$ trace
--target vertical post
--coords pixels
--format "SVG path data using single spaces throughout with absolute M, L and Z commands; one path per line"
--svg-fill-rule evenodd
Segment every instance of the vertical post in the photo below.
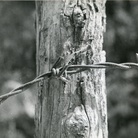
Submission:
M 36 107 L 36 138 L 108 138 L 107 125 L 107 107 L 106 103 L 105 80 L 105 73 L 104 69 L 92 69 L 80 73 L 66 76 L 69 81 L 66 83 L 62 81 L 59 77 L 54 76 L 47 78 L 42 82 L 38 85 L 38 99 Z M 105 53 L 102 49 L 103 45 L 103 33 L 105 30 L 106 19 L 105 18 L 105 0 L 59 0 L 55 1 L 36 1 L 36 23 L 37 27 L 36 29 L 37 51 L 37 75 L 41 74 L 50 70 L 55 61 L 59 56 L 63 56 L 64 60 L 59 65 L 59 67 L 66 64 L 66 56 L 74 52 L 82 49 L 86 49 L 86 51 L 75 55 L 74 59 L 70 62 L 73 64 L 90 64 L 97 63 L 105 61 Z

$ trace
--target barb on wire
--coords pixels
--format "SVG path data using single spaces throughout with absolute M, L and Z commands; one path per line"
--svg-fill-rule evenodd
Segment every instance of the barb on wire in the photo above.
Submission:
M 46 77 L 48 77 L 48 78 L 52 76 L 53 75 L 55 75 L 61 79 L 62 81 L 67 82 L 69 81 L 64 77 L 63 78 L 63 73 L 64 75 L 66 70 L 67 74 L 73 74 L 81 72 L 86 70 L 93 69 L 104 69 L 108 68 L 115 69 L 113 68 L 117 69 L 115 68 L 123 69 L 138 68 L 138 64 L 134 63 L 123 63 L 119 64 L 111 62 L 97 63 L 90 65 L 69 65 L 70 62 L 75 55 L 75 54 L 79 54 L 78 53 L 86 51 L 89 47 L 86 48 L 82 49 L 73 53 L 72 54 L 67 56 L 65 60 L 65 65 L 62 67 L 56 68 L 59 63 L 63 58 L 64 57 L 59 57 L 55 63 L 54 64 L 50 72 L 46 73 L 44 73 L 40 75 L 33 80 L 24 84 L 21 86 L 15 89 L 14 89 L 8 93 L 0 96 L 0 104 L 6 100 L 8 98 L 12 96 L 20 93 L 24 91 L 31 85 L 42 80 Z
M 59 57 L 56 61 L 52 67 L 52 68 L 56 68 L 58 64 L 59 64 L 62 59 L 65 59 L 63 57 L 59 56 Z

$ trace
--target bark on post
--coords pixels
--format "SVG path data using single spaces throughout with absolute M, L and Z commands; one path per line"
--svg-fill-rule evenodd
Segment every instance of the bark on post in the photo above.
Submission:
M 38 101 L 36 107 L 36 138 L 108 138 L 107 125 L 107 111 L 105 85 L 105 73 L 104 69 L 93 69 L 88 71 L 87 71 L 76 74 L 70 75 L 67 74 L 66 76 L 69 81 L 68 83 L 63 82 L 59 77 L 53 76 L 40 83 L 38 89 Z M 82 49 L 86 49 L 86 51 L 78 54 L 72 61 L 72 64 L 90 64 L 97 63 L 105 61 L 105 53 L 102 49 L 103 41 L 103 33 L 105 29 L 105 0 L 59 0 L 55 1 L 36 1 L 36 23 L 37 27 L 36 31 L 37 37 L 37 75 L 41 74 L 50 70 L 55 61 L 59 56 L 63 56 L 65 58 L 59 66 L 63 66 L 66 62 L 66 56 L 74 52 Z

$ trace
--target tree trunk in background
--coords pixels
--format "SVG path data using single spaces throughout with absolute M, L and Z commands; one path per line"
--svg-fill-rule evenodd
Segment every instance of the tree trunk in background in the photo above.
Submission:
M 80 73 L 69 75 L 70 74 L 64 75 L 69 81 L 66 83 L 59 78 L 53 75 L 52 77 L 46 78 L 43 82 L 39 83 L 38 92 L 38 99 L 36 107 L 36 138 L 108 138 L 107 123 L 107 108 L 105 86 L 105 69 L 92 69 Z M 106 20 L 105 11 L 105 0 L 64 0 L 59 0 L 55 1 L 36 1 L 36 25 L 37 55 L 37 75 L 50 71 L 52 66 L 56 60 L 59 56 L 63 56 L 64 58 L 59 66 L 63 66 L 66 62 L 66 56 L 72 53 L 72 52 L 84 49 L 83 52 L 77 53 L 71 63 L 74 64 L 90 64 L 97 63 L 105 61 L 105 53 L 102 49 L 103 41 L 103 33 L 105 29 Z

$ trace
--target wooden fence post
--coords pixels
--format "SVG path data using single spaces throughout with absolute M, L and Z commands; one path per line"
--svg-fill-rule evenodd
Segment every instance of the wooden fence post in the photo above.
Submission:
M 54 75 L 49 78 L 47 78 L 39 84 L 38 89 L 38 99 L 36 107 L 36 115 L 35 119 L 36 123 L 36 138 L 108 138 L 107 121 L 107 105 L 106 101 L 105 80 L 105 69 L 92 69 L 86 71 L 71 75 L 67 73 L 63 74 L 64 78 L 66 78 L 69 82 L 65 82 L 58 76 Z M 36 1 L 36 32 L 37 54 L 37 75 L 47 72 L 51 69 L 54 63 L 59 56 L 61 56 L 64 58 L 61 62 L 57 67 L 63 67 L 66 63 L 68 59 L 66 57 L 76 51 L 82 50 L 82 52 L 77 53 L 73 59 L 71 60 L 71 64 L 82 64 L 80 65 L 97 63 L 105 61 L 105 53 L 102 49 L 103 45 L 103 33 L 105 30 L 106 19 L 105 10 L 105 4 L 106 0 L 54 0 L 49 1 L 45 0 L 46 1 Z

